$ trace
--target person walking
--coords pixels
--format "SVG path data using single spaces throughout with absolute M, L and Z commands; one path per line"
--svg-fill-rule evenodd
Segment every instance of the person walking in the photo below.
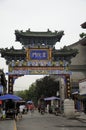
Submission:
M 47 104 L 47 113 L 49 113 L 49 104 Z
M 32 103 L 28 105 L 28 109 L 31 116 L 34 111 L 34 104 Z
M 6 117 L 6 112 L 4 107 L 2 110 L 2 119 L 4 120 Z

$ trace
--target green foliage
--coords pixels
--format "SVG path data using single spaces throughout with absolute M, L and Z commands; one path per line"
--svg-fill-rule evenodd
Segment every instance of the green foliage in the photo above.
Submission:
M 19 96 L 24 100 L 26 101 L 28 97 L 27 98 L 28 94 L 28 91 L 30 90 L 25 90 L 21 91 L 18 91 L 14 93 Z
M 45 77 L 41 80 L 37 80 L 36 83 L 36 92 L 37 96 L 36 94 L 38 100 L 41 96 L 42 95 L 44 95 L 44 97 L 55 96 L 56 96 L 56 93 L 59 88 L 59 86 L 58 82 L 53 80 L 51 77 L 47 76 Z
M 21 91 L 17 93 L 19 97 L 20 95 L 24 100 L 29 101 L 27 100 L 32 100 L 36 105 L 38 100 L 41 96 L 47 97 L 54 96 L 56 96 L 56 94 L 59 89 L 59 82 L 58 81 L 54 81 L 53 78 L 49 77 L 51 76 L 47 76 L 39 80 L 35 80 L 37 81 L 29 87 L 29 90 Z
M 81 33 L 80 36 L 80 38 L 82 38 L 86 37 L 86 34 L 85 33 Z

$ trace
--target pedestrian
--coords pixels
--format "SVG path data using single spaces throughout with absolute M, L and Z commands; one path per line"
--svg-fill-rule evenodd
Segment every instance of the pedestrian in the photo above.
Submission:
M 22 112 L 23 114 L 24 105 L 20 105 L 19 108 L 19 114 L 18 115 L 19 119 L 22 119 Z
M 2 119 L 4 120 L 6 117 L 6 112 L 4 107 L 2 110 Z
M 0 120 L 2 117 L 2 108 L 0 106 Z
M 19 108 L 17 107 L 15 110 L 15 119 L 17 122 L 19 113 Z
M 32 115 L 32 114 L 34 111 L 34 104 L 32 103 L 28 105 L 28 107 L 30 115 Z
M 47 113 L 49 113 L 49 104 L 47 104 Z

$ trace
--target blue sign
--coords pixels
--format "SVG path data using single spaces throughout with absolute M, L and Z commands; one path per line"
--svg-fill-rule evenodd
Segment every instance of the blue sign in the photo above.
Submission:
M 33 60 L 48 60 L 48 51 L 46 50 L 30 50 L 30 59 Z

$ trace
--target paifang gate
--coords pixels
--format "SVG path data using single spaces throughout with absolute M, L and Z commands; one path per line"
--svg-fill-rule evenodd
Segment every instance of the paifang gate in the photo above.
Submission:
M 13 88 L 14 80 L 19 77 L 25 75 L 58 75 L 63 76 L 64 74 L 66 81 L 66 97 L 69 98 L 70 98 L 70 76 L 72 73 L 69 68 L 69 66 L 71 62 L 71 58 L 76 56 L 77 52 L 78 51 L 74 49 L 70 49 L 67 47 L 66 46 L 61 49 L 57 50 L 56 51 L 55 46 L 56 42 L 60 42 L 61 39 L 64 34 L 64 32 L 63 31 L 59 31 L 51 32 L 49 29 L 45 32 L 33 32 L 29 30 L 25 31 L 25 32 L 17 30 L 15 30 L 16 41 L 20 42 L 22 45 L 23 46 L 22 49 L 14 49 L 14 47 L 9 48 L 11 49 L 6 48 L 4 49 L 0 49 L 1 57 L 3 57 L 6 59 L 6 63 L 8 66 L 8 93 L 13 93 Z

